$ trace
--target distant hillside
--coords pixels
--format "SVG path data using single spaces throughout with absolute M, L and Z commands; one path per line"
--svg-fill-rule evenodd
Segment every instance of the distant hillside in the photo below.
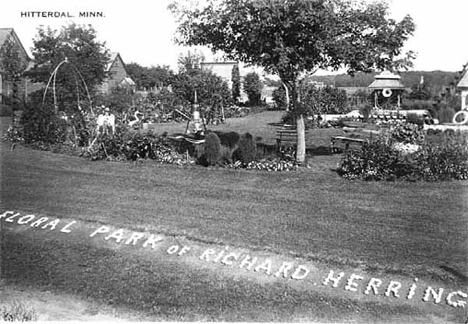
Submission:
M 444 92 L 445 88 L 456 83 L 456 78 L 460 74 L 457 72 L 433 71 L 413 71 L 409 72 L 400 72 L 401 79 L 404 85 L 409 88 L 419 84 L 422 76 L 424 77 L 424 81 L 426 85 L 434 95 Z M 338 87 L 368 87 L 374 80 L 374 76 L 380 73 L 372 73 L 368 74 L 362 73 L 358 73 L 353 77 L 346 74 L 318 76 L 313 76 L 310 78 L 314 81 L 323 82 L 327 85 L 332 85 Z

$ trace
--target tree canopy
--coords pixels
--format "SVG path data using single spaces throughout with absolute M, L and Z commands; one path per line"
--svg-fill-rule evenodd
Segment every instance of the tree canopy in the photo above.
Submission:
M 140 65 L 136 63 L 130 63 L 126 65 L 126 69 L 130 77 L 135 81 L 137 85 L 137 89 L 145 89 L 160 88 L 169 86 L 172 82 L 174 78 L 174 73 L 169 66 L 157 66 L 145 67 Z
M 80 26 L 73 23 L 63 27 L 60 31 L 49 28 L 40 27 L 36 37 L 33 41 L 34 47 L 32 51 L 36 67 L 32 71 L 35 81 L 47 84 L 53 72 L 62 63 L 57 71 L 55 81 L 55 87 L 57 95 L 57 104 L 60 111 L 75 112 L 78 105 L 82 106 L 88 104 L 87 95 L 96 92 L 107 76 L 106 70 L 110 55 L 104 44 L 97 40 L 97 33 L 91 25 Z
M 314 71 L 320 68 L 328 68 L 337 69 L 345 67 L 350 74 L 360 71 L 370 72 L 375 69 L 384 69 L 395 65 L 395 58 L 400 55 L 404 43 L 416 29 L 411 17 L 407 16 L 400 22 L 388 18 L 388 5 L 381 1 L 368 4 L 362 2 L 334 0 L 296 0 L 292 1 L 278 0 L 210 0 L 205 8 L 187 8 L 178 3 L 173 3 L 171 7 L 179 19 L 177 42 L 184 45 L 201 45 L 210 47 L 214 51 L 223 51 L 228 58 L 257 65 L 280 76 L 283 81 L 294 81 L 302 71 Z
M 368 72 L 378 69 L 400 68 L 409 64 L 412 53 L 408 53 L 407 58 L 399 59 L 404 42 L 414 33 L 415 26 L 410 16 L 406 16 L 399 22 L 388 18 L 388 4 L 382 1 L 369 3 L 349 0 L 209 0 L 204 7 L 185 6 L 179 2 L 172 3 L 170 7 L 179 20 L 176 40 L 179 44 L 191 46 L 208 46 L 214 52 L 221 51 L 225 53 L 227 58 L 263 67 L 266 71 L 278 75 L 292 93 L 293 109 L 298 115 L 298 147 L 297 158 L 301 163 L 305 157 L 305 142 L 303 120 L 301 116 L 297 83 L 301 75 L 306 72 L 312 73 L 320 69 L 335 69 L 346 68 L 350 75 L 360 71 Z

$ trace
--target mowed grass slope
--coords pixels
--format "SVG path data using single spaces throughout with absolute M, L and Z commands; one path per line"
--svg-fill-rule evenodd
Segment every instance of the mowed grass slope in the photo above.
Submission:
M 468 227 L 467 204 L 468 182 L 417 183 L 403 182 L 368 182 L 344 180 L 332 171 L 339 159 L 339 155 L 311 157 L 312 168 L 293 172 L 276 173 L 197 167 L 180 167 L 149 162 L 131 163 L 92 162 L 79 158 L 31 150 L 20 147 L 10 152 L 6 144 L 2 142 L 1 165 L 1 209 L 29 212 L 51 217 L 63 217 L 100 222 L 130 229 L 160 231 L 168 234 L 185 235 L 193 239 L 255 249 L 266 249 L 281 253 L 292 254 L 332 263 L 363 264 L 366 268 L 438 277 L 448 275 L 441 267 L 452 269 L 464 279 L 468 273 Z

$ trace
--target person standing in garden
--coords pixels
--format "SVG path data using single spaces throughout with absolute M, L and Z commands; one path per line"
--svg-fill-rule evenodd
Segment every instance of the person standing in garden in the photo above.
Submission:
M 103 114 L 98 115 L 97 124 L 97 128 L 98 134 L 102 135 L 105 134 L 112 136 L 115 134 L 115 117 L 114 115 L 110 113 L 110 108 L 106 107 L 104 105 L 100 107 L 103 108 Z

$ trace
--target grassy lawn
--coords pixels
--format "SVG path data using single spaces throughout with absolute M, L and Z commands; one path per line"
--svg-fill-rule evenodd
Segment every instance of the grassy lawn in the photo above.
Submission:
M 418 309 L 402 305 L 396 306 L 332 297 L 311 291 L 294 289 L 283 283 L 271 283 L 265 284 L 223 276 L 213 271 L 183 267 L 179 263 L 156 258 L 134 257 L 118 252 L 75 243 L 70 240 L 64 242 L 51 237 L 32 237 L 21 232 L 5 236 L 8 248 L 8 258 L 3 272 L 12 284 L 28 285 L 43 287 L 49 291 L 58 291 L 83 296 L 88 300 L 94 300 L 92 309 L 102 309 L 102 303 L 117 308 L 126 307 L 141 313 L 145 321 L 165 321 L 294 322 L 298 321 L 307 322 L 394 323 L 407 322 L 408 317 L 426 323 L 432 322 L 431 315 Z M 457 323 L 460 317 L 450 314 L 441 317 Z
M 356 264 L 362 263 L 374 268 L 431 275 L 443 273 L 441 266 L 448 267 L 466 275 L 468 271 L 467 201 L 468 182 L 417 183 L 403 182 L 368 182 L 343 180 L 332 171 L 341 156 L 318 155 L 311 158 L 311 168 L 293 172 L 277 173 L 197 167 L 180 167 L 149 162 L 139 163 L 120 163 L 90 162 L 80 158 L 20 148 L 9 152 L 3 144 L 1 179 L 1 210 L 16 209 L 54 216 L 96 221 L 136 229 L 156 230 L 176 234 L 184 234 L 192 238 L 205 241 L 293 254 L 323 261 Z M 238 131 L 255 122 L 253 116 L 226 124 Z M 258 123 L 259 134 L 267 134 L 266 120 L 273 120 L 268 111 Z
M 467 181 L 430 183 L 348 181 L 339 177 L 333 170 L 340 159 L 340 154 L 330 155 L 311 154 L 310 169 L 277 173 L 192 166 L 161 165 L 148 161 L 137 163 L 93 162 L 80 158 L 27 149 L 20 146 L 11 152 L 8 143 L 1 142 L 0 209 L 21 211 L 49 217 L 63 217 L 138 230 L 185 236 L 196 241 L 223 244 L 296 256 L 329 264 L 358 266 L 366 269 L 453 282 L 466 287 L 468 271 L 468 224 Z M 122 305 L 158 316 L 154 320 L 227 321 L 273 321 L 326 320 L 377 322 L 400 316 L 425 316 L 410 308 L 385 306 L 327 297 L 311 292 L 298 292 L 282 284 L 266 285 L 218 277 L 201 269 L 194 271 L 160 260 L 140 260 L 114 252 L 88 246 L 7 234 L 5 238 L 8 249 L 3 276 L 13 283 L 43 287 L 75 293 L 113 305 Z M 229 121 L 217 129 L 242 133 L 248 131 L 268 145 L 274 144 L 274 126 L 267 125 L 280 116 L 277 112 L 267 112 L 260 115 Z M 329 136 L 341 130 L 309 131 L 308 147 L 316 148 L 329 145 Z M 184 132 L 185 124 L 164 124 L 156 132 Z

